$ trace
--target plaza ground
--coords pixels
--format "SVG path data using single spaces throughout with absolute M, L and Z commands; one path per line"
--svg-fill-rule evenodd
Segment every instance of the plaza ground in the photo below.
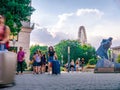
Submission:
M 31 74 L 17 75 L 16 78 L 16 85 L 12 87 L 0 88 L 2 90 L 120 90 L 120 73 L 96 73 L 98 74 L 91 72 L 72 72 L 68 73 L 63 73 L 60 75 L 52 75 L 44 74 L 40 75 L 42 74 L 36 75 Z

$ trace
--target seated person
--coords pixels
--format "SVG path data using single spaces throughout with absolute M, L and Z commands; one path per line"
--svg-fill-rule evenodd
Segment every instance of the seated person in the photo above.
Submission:
M 76 71 L 79 71 L 79 60 L 76 60 Z
M 74 71 L 74 65 L 75 67 L 74 61 L 73 59 L 70 64 L 71 71 Z
M 8 49 L 9 45 L 9 39 L 10 31 L 9 27 L 5 25 L 5 17 L 2 15 L 0 15 L 0 46 L 3 45 L 4 45 L 4 49 Z

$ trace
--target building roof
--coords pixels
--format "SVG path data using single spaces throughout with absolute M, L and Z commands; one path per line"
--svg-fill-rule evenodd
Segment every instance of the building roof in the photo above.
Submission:
M 116 49 L 120 49 L 120 46 L 117 46 L 115 47 L 110 48 L 115 50 Z

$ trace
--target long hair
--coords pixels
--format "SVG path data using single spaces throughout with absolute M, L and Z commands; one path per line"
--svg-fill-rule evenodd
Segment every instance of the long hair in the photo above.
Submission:
M 52 48 L 53 53 L 54 51 L 54 50 L 53 46 L 50 46 L 48 51 L 50 52 L 51 51 L 50 48 Z

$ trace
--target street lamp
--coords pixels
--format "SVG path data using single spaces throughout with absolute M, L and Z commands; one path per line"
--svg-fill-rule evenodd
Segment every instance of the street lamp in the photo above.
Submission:
M 63 54 L 61 57 L 62 60 L 61 61 L 63 67 Z
M 70 46 L 68 46 L 68 73 L 70 70 Z
M 15 50 L 16 39 L 15 41 L 14 37 L 12 41 L 13 46 L 13 50 Z
M 79 63 L 79 67 L 80 65 L 81 61 L 80 63 L 80 58 L 78 58 Z

